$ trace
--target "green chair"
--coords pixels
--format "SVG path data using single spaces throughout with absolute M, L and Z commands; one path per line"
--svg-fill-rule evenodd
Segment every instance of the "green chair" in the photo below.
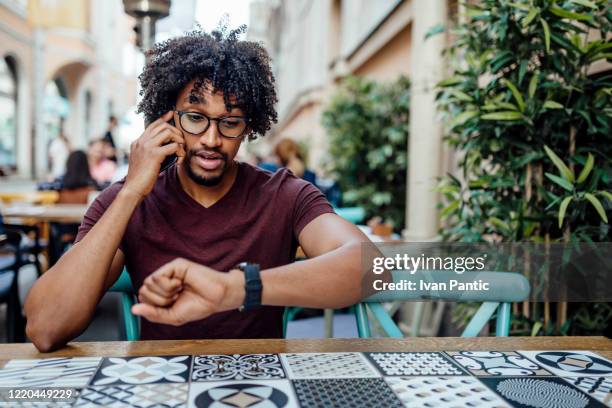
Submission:
M 354 311 L 360 338 L 370 338 L 371 334 L 368 316 L 368 309 L 387 335 L 393 338 L 404 338 L 403 334 L 381 302 L 406 301 L 441 300 L 460 302 L 482 302 L 480 307 L 470 321 L 462 333 L 462 337 L 476 337 L 496 312 L 496 336 L 509 336 L 511 316 L 511 302 L 521 302 L 528 298 L 530 291 L 530 285 L 527 279 L 520 274 L 509 272 L 467 272 L 459 275 L 453 271 L 421 271 L 413 275 L 406 271 L 392 271 L 393 281 L 398 282 L 405 280 L 417 282 L 421 280 L 430 283 L 447 283 L 452 279 L 456 280 L 461 283 L 468 283 L 478 280 L 490 283 L 489 290 L 469 291 L 457 291 L 419 290 L 417 284 L 417 290 L 410 291 L 406 290 L 387 290 L 378 292 L 354 306 Z
M 140 336 L 139 318 L 131 313 L 131 308 L 136 302 L 136 292 L 133 287 L 129 274 L 125 268 L 124 268 L 120 276 L 113 286 L 108 291 L 121 293 L 121 306 L 127 341 L 132 341 L 139 340 Z

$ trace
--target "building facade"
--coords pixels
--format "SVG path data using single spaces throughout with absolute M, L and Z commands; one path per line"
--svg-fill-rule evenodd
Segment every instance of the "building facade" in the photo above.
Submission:
M 124 12 L 121 0 L 0 0 L 0 165 L 4 170 L 22 177 L 44 178 L 48 167 L 47 148 L 49 143 L 61 130 L 65 133 L 73 148 L 84 148 L 90 140 L 101 137 L 105 132 L 110 114 L 120 117 L 136 102 L 136 84 L 138 51 L 134 45 L 133 21 Z
M 251 4 L 249 39 L 263 42 L 272 56 L 279 95 L 279 123 L 273 130 L 268 143 L 272 145 L 280 138 L 287 137 L 295 139 L 309 146 L 309 165 L 317 169 L 325 159 L 329 144 L 321 124 L 321 114 L 340 80 L 348 75 L 357 75 L 380 81 L 394 81 L 402 74 L 411 78 L 411 104 L 407 220 L 407 239 L 426 240 L 436 237 L 438 225 L 436 193 L 431 190 L 436 178 L 448 170 L 452 160 L 442 143 L 442 130 L 435 108 L 433 85 L 444 77 L 446 66 L 441 53 L 447 41 L 446 35 L 439 35 L 425 40 L 426 31 L 438 24 L 445 24 L 456 12 L 456 2 L 445 0 L 257 0 Z

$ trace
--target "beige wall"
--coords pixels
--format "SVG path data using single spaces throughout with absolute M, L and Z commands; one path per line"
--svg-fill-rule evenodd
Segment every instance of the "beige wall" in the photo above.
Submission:
M 410 51 L 411 37 L 411 26 L 406 26 L 392 39 L 384 47 L 380 49 L 368 60 L 354 71 L 354 75 L 364 76 L 379 81 L 387 81 L 392 80 L 401 75 L 409 75 L 410 71 L 411 55 Z
M 301 9 L 299 0 L 286 0 L 283 6 L 284 22 L 281 26 L 280 50 L 269 50 L 273 56 L 279 91 L 279 124 L 273 131 L 273 136 L 266 140 L 269 151 L 283 136 L 306 142 L 309 147 L 309 166 L 319 172 L 323 171 L 327 158 L 328 141 L 321 123 L 321 115 L 341 78 L 349 74 L 360 75 L 382 81 L 391 81 L 402 75 L 408 75 L 410 71 L 411 15 L 410 1 L 399 3 L 395 1 L 351 2 L 332 0 L 316 0 L 311 8 Z M 266 44 L 274 43 L 273 33 L 262 34 L 260 26 L 257 32 L 257 39 L 264 40 Z M 259 15 L 275 16 L 275 13 L 259 10 Z M 359 4 L 369 9 L 368 16 L 360 9 Z M 350 15 L 358 16 L 351 20 Z

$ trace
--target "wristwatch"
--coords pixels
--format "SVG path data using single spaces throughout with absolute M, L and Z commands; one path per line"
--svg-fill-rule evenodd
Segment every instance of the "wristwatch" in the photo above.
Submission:
M 260 276 L 260 266 L 257 264 L 242 262 L 235 267 L 244 272 L 245 280 L 245 299 L 243 305 L 240 306 L 238 310 L 242 311 L 255 309 L 261 306 L 262 290 L 263 288 Z

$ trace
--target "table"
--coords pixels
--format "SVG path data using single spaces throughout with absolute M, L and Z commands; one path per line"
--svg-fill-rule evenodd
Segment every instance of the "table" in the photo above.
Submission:
M 40 354 L 31 344 L 0 345 L 0 360 L 17 359 L 56 358 L 43 362 L 18 360 L 0 372 L 0 382 L 9 387 L 71 387 L 80 391 L 67 406 L 84 403 L 106 406 L 116 402 L 135 404 L 163 402 L 171 406 L 206 406 L 217 401 L 217 406 L 251 406 L 260 403 L 272 407 L 367 406 L 402 407 L 401 401 L 410 406 L 423 406 L 426 402 L 437 406 L 479 404 L 483 406 L 522 406 L 515 402 L 549 402 L 546 406 L 599 407 L 610 395 L 609 386 L 612 364 L 588 352 L 594 352 L 608 359 L 612 358 L 612 341 L 601 337 L 518 337 L 510 338 L 316 339 L 294 340 L 200 340 L 72 343 L 57 352 Z M 583 384 L 581 378 L 602 367 L 606 374 L 589 374 L 608 377 L 596 384 L 596 392 L 590 391 L 593 383 Z M 549 365 L 533 363 L 548 355 L 558 357 Z M 571 353 L 550 350 L 577 350 Z M 473 354 L 466 350 L 478 350 L 482 353 Z M 472 361 L 481 363 L 479 368 L 472 365 Z M 99 360 L 101 356 L 117 358 Z M 526 370 L 517 375 L 517 368 Z M 505 371 L 501 375 L 492 369 Z M 563 369 L 566 376 L 557 372 Z
M 80 223 L 89 207 L 84 204 L 66 204 L 44 205 L 15 204 L 2 207 L 1 212 L 5 218 L 26 218 L 35 222 L 49 222 L 72 223 Z
M 198 340 L 145 341 L 123 342 L 76 342 L 54 352 L 41 354 L 32 344 L 0 344 L 0 363 L 4 364 L 8 359 L 25 359 L 85 356 L 125 356 L 195 354 L 229 354 L 274 353 L 339 352 L 366 352 L 401 351 L 405 352 L 463 350 L 495 350 L 500 351 L 523 350 L 591 350 L 612 360 L 612 340 L 601 336 L 581 337 L 485 337 L 473 338 L 445 337 L 398 339 L 383 338 L 379 339 L 298 339 Z
M 32 191 L 28 192 L 0 192 L 0 202 L 10 203 L 15 201 L 32 203 L 33 204 L 52 204 L 56 202 L 59 198 L 59 193 L 56 191 Z

